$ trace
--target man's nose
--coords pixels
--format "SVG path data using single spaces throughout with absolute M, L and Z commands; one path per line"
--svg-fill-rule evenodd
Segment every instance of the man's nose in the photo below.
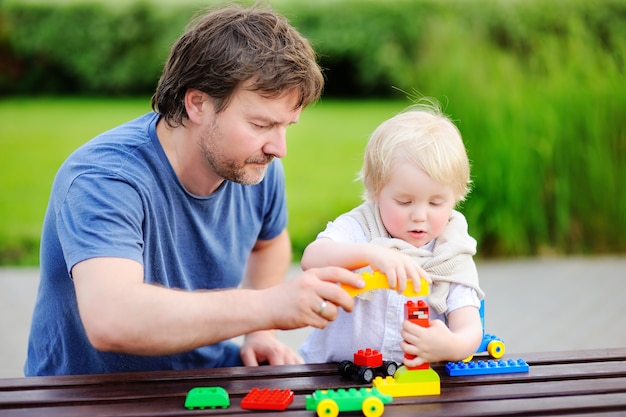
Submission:
M 286 140 L 286 127 L 278 127 L 272 131 L 270 138 L 263 148 L 264 153 L 272 155 L 278 158 L 282 158 L 286 156 L 287 151 Z

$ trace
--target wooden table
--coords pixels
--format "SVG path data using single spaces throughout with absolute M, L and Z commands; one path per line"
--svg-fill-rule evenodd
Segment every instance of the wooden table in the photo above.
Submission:
M 0 416 L 151 416 L 282 415 L 315 416 L 315 412 L 305 410 L 305 396 L 317 389 L 360 386 L 353 381 L 342 379 L 338 374 L 336 364 L 317 365 L 244 367 L 185 371 L 172 371 L 120 374 L 0 379 Z M 449 377 L 441 364 L 432 364 L 441 377 L 441 396 L 398 397 L 385 406 L 385 416 L 482 416 L 532 415 L 626 416 L 626 348 L 613 349 L 505 355 L 505 358 L 521 358 L 530 364 L 530 373 L 490 375 L 467 377 Z M 256 411 L 242 410 L 239 406 L 241 400 L 253 387 L 276 389 L 292 389 L 296 397 L 286 411 Z M 232 405 L 226 409 L 188 410 L 184 408 L 186 393 L 196 386 L 221 386 L 229 392 Z M 344 415 L 361 415 L 361 412 L 351 412 Z

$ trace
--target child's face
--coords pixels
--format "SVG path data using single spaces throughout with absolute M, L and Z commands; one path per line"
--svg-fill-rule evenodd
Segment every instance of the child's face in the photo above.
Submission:
M 421 169 L 407 162 L 403 162 L 395 166 L 389 181 L 382 189 L 378 197 L 378 202 L 381 216 L 384 226 L 392 237 L 401 239 L 417 247 L 423 246 L 440 235 L 444 231 L 452 211 L 456 203 L 452 187 L 437 182 Z

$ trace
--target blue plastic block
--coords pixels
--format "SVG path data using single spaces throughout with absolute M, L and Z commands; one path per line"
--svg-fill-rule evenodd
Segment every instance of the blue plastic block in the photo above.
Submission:
M 467 362 L 467 363 L 461 361 L 457 362 L 448 362 L 446 369 L 447 373 L 451 376 L 487 375 L 495 374 L 516 373 L 529 372 L 529 365 L 522 359 L 513 360 L 512 358 L 508 360 L 491 360 L 483 361 L 483 360 Z

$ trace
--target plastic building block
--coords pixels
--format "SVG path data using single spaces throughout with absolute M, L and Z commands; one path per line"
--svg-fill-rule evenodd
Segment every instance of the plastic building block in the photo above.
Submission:
M 380 417 L 384 412 L 384 404 L 392 402 L 393 398 L 380 392 L 377 388 L 351 388 L 347 389 L 327 390 L 317 390 L 311 395 L 305 396 L 305 410 L 316 411 L 319 417 L 336 417 L 340 411 L 356 411 L 361 410 L 366 417 Z
M 293 402 L 294 396 L 293 391 L 286 389 L 282 390 L 276 389 L 271 390 L 267 388 L 261 389 L 254 387 L 242 400 L 239 406 L 243 409 L 258 410 L 284 410 Z
M 377 367 L 382 365 L 382 355 L 379 351 L 375 349 L 368 348 L 366 349 L 361 349 L 354 353 L 354 361 L 355 365 L 360 366 L 364 366 Z
M 399 365 L 392 361 L 383 361 L 382 354 L 374 349 L 368 348 L 354 352 L 354 362 L 346 360 L 339 363 L 339 372 L 341 376 L 348 377 L 356 377 L 360 382 L 370 384 L 376 375 L 383 376 L 393 376 Z
M 505 351 L 505 344 L 501 339 L 494 335 L 488 334 L 484 334 L 481 344 L 478 349 L 476 353 L 482 353 L 487 352 L 492 358 L 496 359 L 500 359 L 504 355 Z
M 415 302 L 409 300 L 405 304 L 405 318 L 410 321 L 414 323 L 423 327 L 429 327 L 429 307 L 423 300 L 419 300 Z
M 201 409 L 210 408 L 214 409 L 218 407 L 225 408 L 230 407 L 230 401 L 228 392 L 223 387 L 194 387 L 187 394 L 185 402 L 185 408 L 190 409 L 198 408 Z
M 415 302 L 410 300 L 405 303 L 404 313 L 405 311 L 405 318 L 413 323 L 423 327 L 429 327 L 430 322 L 429 321 L 430 313 L 428 304 L 422 300 Z M 408 368 L 411 370 L 419 370 L 430 369 L 430 363 L 424 363 L 421 365 Z M 408 359 L 413 359 L 414 355 L 405 354 L 404 356 Z
M 394 377 L 388 377 L 384 378 L 378 377 L 374 379 L 373 384 L 381 393 L 389 395 L 393 397 L 414 396 L 439 395 L 441 391 L 440 376 L 431 368 L 423 370 L 408 370 L 405 366 L 401 366 L 397 371 Z
M 451 376 L 489 375 L 495 374 L 518 373 L 529 372 L 529 365 L 522 359 L 513 360 L 512 358 L 508 360 L 495 360 L 467 362 L 448 362 L 446 369 L 447 373 Z
M 341 284 L 341 286 L 350 296 L 354 297 L 363 292 L 378 289 L 390 289 L 386 275 L 379 271 L 375 271 L 372 273 L 365 271 L 361 275 L 366 284 L 364 288 L 358 288 L 345 284 Z M 428 283 L 425 279 L 421 278 L 419 291 L 415 291 L 412 280 L 408 280 L 406 289 L 404 290 L 402 294 L 408 297 L 416 297 L 429 295 L 430 291 Z
M 374 379 L 373 384 L 382 392 L 390 395 L 394 397 L 401 396 L 438 395 L 440 394 L 441 385 L 439 376 L 435 371 L 431 369 L 429 363 L 425 363 L 415 367 L 410 367 L 402 366 L 398 368 L 393 378 L 388 377 L 384 379 L 379 377 Z M 410 300 L 405 303 L 405 319 L 423 327 L 429 327 L 430 323 L 429 319 L 430 315 L 429 307 L 422 299 L 415 302 Z M 405 354 L 405 358 L 413 359 L 413 356 Z

